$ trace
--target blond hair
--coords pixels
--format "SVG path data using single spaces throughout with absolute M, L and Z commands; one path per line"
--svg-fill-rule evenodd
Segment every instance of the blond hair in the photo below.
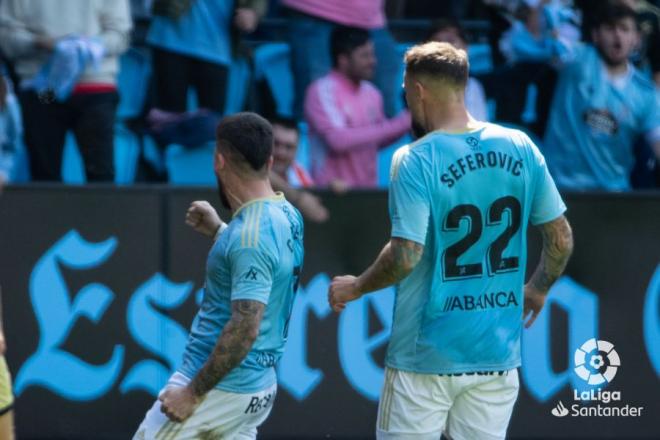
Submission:
M 429 42 L 414 46 L 405 53 L 404 59 L 406 66 L 406 75 L 417 76 L 426 76 L 434 80 L 442 81 L 458 87 L 465 87 L 467 83 L 469 68 L 469 64 L 466 52 L 448 43 L 440 42 Z

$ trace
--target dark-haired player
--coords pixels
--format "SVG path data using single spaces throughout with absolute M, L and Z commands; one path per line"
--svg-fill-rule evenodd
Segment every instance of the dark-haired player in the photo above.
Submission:
M 256 437 L 257 428 L 270 414 L 276 391 L 275 365 L 282 353 L 287 336 L 289 319 L 303 259 L 303 224 L 300 214 L 282 195 L 273 191 L 268 178 L 272 163 L 272 127 L 266 120 L 253 113 L 239 113 L 222 120 L 217 129 L 217 145 L 214 157 L 214 166 L 223 203 L 234 212 L 229 225 L 222 222 L 213 208 L 207 202 L 194 202 L 188 212 L 186 222 L 198 231 L 216 239 L 207 259 L 204 297 L 199 311 L 193 323 L 181 365 L 162 391 L 137 431 L 134 439 L 191 439 L 208 438 L 251 439 Z

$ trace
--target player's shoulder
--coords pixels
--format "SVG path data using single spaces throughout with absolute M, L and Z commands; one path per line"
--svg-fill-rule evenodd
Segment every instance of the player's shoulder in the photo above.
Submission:
M 535 143 L 527 132 L 520 128 L 511 126 L 508 126 L 487 122 L 481 136 L 483 141 L 498 141 L 509 142 L 514 146 L 520 148 L 527 148 L 531 146 L 535 146 Z
M 397 152 L 401 151 L 401 156 L 404 157 L 408 155 L 419 156 L 426 154 L 431 149 L 433 145 L 437 140 L 439 136 L 443 136 L 441 132 L 431 132 L 419 138 L 414 141 L 399 148 Z
M 430 145 L 429 141 L 423 138 L 416 141 L 398 148 L 395 152 L 392 159 L 390 171 L 390 178 L 393 179 L 397 177 L 402 166 L 403 167 L 408 167 L 413 166 L 413 164 L 421 165 L 422 161 L 420 159 L 424 154 Z
M 283 199 L 281 203 L 271 205 L 270 207 L 271 211 L 269 215 L 270 217 L 270 225 L 274 231 L 289 231 L 292 229 L 299 229 L 303 227 L 303 216 L 297 208 L 287 200 Z
M 231 222 L 236 224 L 232 231 L 230 247 L 233 249 L 238 249 L 253 248 L 258 249 L 270 246 L 273 236 L 273 230 L 274 226 L 278 221 L 277 211 L 273 209 L 274 202 L 284 200 L 283 195 L 278 195 L 276 200 L 273 198 L 260 199 L 252 201 L 242 207 L 236 212 Z
M 533 135 L 520 128 L 505 126 L 493 123 L 488 123 L 488 127 L 482 134 L 482 141 L 495 146 L 500 146 L 504 148 L 524 162 L 531 164 L 535 164 L 534 167 L 545 162 L 543 155 L 539 147 L 538 142 Z

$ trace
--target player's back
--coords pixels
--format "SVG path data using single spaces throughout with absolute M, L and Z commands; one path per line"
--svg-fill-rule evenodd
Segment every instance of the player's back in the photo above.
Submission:
M 275 382 L 274 366 L 281 356 L 288 333 L 288 325 L 303 260 L 303 224 L 301 214 L 279 193 L 276 197 L 254 200 L 238 210 L 227 228 L 216 242 L 208 257 L 206 281 L 203 300 L 192 327 L 182 366 L 180 370 L 186 376 L 194 375 L 210 355 L 222 330 L 231 317 L 231 302 L 239 300 L 257 301 L 266 304 L 258 336 L 251 350 L 241 364 L 220 381 L 218 388 L 232 392 L 245 393 L 263 389 Z
M 451 373 L 504 370 L 518 366 L 526 253 L 526 231 L 528 222 L 541 223 L 556 218 L 564 209 L 558 194 L 545 194 L 546 178 L 551 181 L 541 154 L 524 133 L 492 124 L 484 124 L 478 130 L 462 134 L 432 133 L 398 152 L 393 162 L 390 201 L 393 230 L 392 235 L 423 243 L 425 247 L 422 259 L 411 275 L 400 284 L 396 302 L 393 333 L 388 354 L 388 365 L 400 369 L 431 373 Z M 412 216 L 403 210 L 419 210 L 420 222 L 402 222 L 399 218 Z

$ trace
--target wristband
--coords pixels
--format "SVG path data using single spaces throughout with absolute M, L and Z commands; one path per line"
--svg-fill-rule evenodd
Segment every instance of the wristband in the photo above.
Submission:
M 220 225 L 214 237 L 214 241 L 218 241 L 217 240 L 220 236 L 224 230 L 228 228 L 228 225 L 224 222 L 221 221 Z

